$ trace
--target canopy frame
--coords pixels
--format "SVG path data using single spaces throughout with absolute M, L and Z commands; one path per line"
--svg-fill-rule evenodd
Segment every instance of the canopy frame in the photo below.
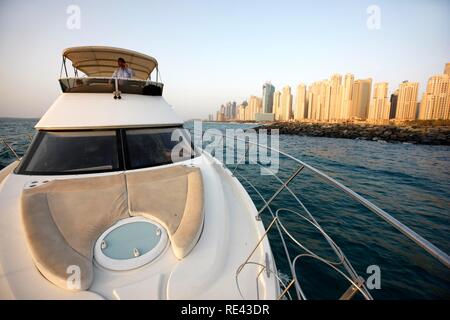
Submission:
M 70 60 L 74 69 L 75 76 L 78 77 L 78 71 L 83 72 L 88 77 L 111 77 L 117 66 L 117 61 L 120 57 L 124 58 L 126 62 L 135 74 L 135 79 L 144 80 L 151 79 L 152 72 L 156 69 L 156 80 L 158 83 L 159 77 L 159 72 L 158 63 L 156 59 L 150 56 L 131 50 L 113 47 L 97 46 L 78 47 L 68 48 L 63 51 L 63 56 L 60 77 L 61 78 L 64 69 L 66 77 L 69 77 L 66 62 Z

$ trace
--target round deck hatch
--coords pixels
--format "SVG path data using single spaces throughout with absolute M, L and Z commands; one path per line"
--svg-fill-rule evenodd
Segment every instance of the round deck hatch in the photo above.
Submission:
M 168 239 L 165 229 L 157 223 L 141 217 L 132 217 L 118 222 L 103 233 L 96 242 L 94 250 L 94 258 L 103 267 L 113 270 L 128 270 L 136 268 L 146 264 L 150 262 L 160 255 L 166 246 Z

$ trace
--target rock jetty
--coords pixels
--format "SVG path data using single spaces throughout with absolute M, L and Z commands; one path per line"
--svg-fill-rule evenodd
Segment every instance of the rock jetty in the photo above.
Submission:
M 395 142 L 418 144 L 441 145 L 450 145 L 450 125 L 432 125 L 416 124 L 394 125 L 381 125 L 349 123 L 317 123 L 295 122 L 276 122 L 260 126 L 256 129 L 279 129 L 280 134 L 302 135 L 307 136 L 355 139 L 378 141 Z

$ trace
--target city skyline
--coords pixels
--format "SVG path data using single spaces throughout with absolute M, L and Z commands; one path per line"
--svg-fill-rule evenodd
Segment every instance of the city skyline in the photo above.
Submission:
M 387 81 L 393 89 L 406 78 L 419 82 L 421 94 L 430 74 L 441 72 L 441 63 L 449 60 L 450 44 L 450 20 L 448 16 L 450 2 L 446 0 L 377 1 L 359 0 L 329 1 L 226 1 L 214 2 L 197 0 L 191 1 L 137 1 L 133 6 L 125 6 L 119 1 L 48 1 L 2 0 L 0 4 L 0 58 L 3 62 L 0 75 L 5 80 L 1 87 L 0 116 L 41 117 L 61 91 L 57 82 L 61 65 L 61 53 L 64 48 L 82 45 L 102 45 L 126 48 L 154 56 L 158 60 L 166 99 L 184 119 L 203 117 L 225 101 L 231 100 L 242 101 L 252 92 L 260 94 L 260 85 L 269 80 L 280 90 L 285 84 L 292 84 L 292 93 L 296 95 L 297 80 L 308 83 L 329 77 L 330 73 L 351 71 L 357 79 L 372 78 L 373 82 Z M 78 5 L 81 17 L 79 29 L 67 27 L 69 5 Z M 372 4 L 380 9 L 380 23 L 372 28 L 368 23 Z M 119 19 L 121 23 L 111 23 Z
M 249 99 L 249 107 L 242 103 L 231 113 L 224 114 L 222 109 L 208 116 L 208 120 L 223 121 L 231 120 L 248 121 L 292 121 L 334 122 L 363 121 L 377 123 L 385 123 L 391 121 L 426 120 L 450 120 L 450 63 L 445 63 L 442 74 L 436 74 L 429 77 L 420 101 L 419 98 L 419 82 L 405 80 L 389 95 L 389 82 L 379 82 L 373 83 L 372 78 L 362 79 L 355 79 L 354 74 L 348 73 L 343 76 L 339 74 L 332 74 L 329 79 L 320 80 L 307 85 L 300 83 L 297 87 L 295 101 L 289 85 L 285 85 L 281 90 L 277 90 L 269 81 L 262 85 L 262 98 L 252 95 Z M 271 108 L 261 102 L 273 100 Z

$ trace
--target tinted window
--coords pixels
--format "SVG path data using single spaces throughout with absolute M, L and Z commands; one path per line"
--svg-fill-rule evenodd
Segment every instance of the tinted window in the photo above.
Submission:
M 119 168 L 119 154 L 117 148 L 117 140 L 115 131 L 88 131 L 84 132 L 40 132 L 29 153 L 22 162 L 19 172 L 24 173 L 40 173 L 38 174 L 53 173 L 93 172 L 114 170 Z
M 166 128 L 164 129 L 146 129 L 126 130 L 126 134 L 129 166 L 132 169 L 155 166 L 165 164 L 186 160 L 192 158 L 192 150 L 186 138 L 180 138 L 183 129 L 179 128 Z M 175 150 L 173 158 L 172 156 L 172 151 Z M 172 132 L 173 136 L 175 141 L 172 141 Z M 174 133 L 174 129 L 178 131 Z

